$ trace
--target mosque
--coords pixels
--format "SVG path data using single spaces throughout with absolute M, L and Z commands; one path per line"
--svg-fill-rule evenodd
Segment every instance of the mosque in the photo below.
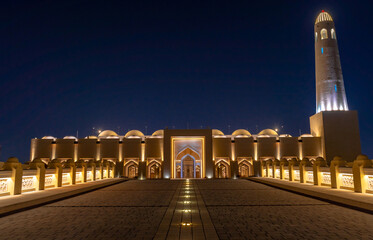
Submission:
M 310 117 L 310 134 L 304 134 L 300 136 L 292 136 L 288 134 L 278 134 L 274 129 L 266 129 L 254 134 L 244 129 L 239 129 L 227 134 L 217 129 L 167 129 L 159 130 L 150 135 L 144 135 L 141 131 L 132 130 L 123 135 L 110 130 L 103 131 L 97 136 L 89 136 L 79 139 L 73 136 L 67 136 L 63 138 L 57 138 L 50 136 L 31 140 L 31 147 L 30 162 L 39 157 L 46 164 L 55 159 L 64 162 L 70 159 L 88 161 L 111 161 L 116 163 L 116 176 L 122 176 L 130 178 L 150 179 L 155 178 L 177 179 L 182 178 L 230 178 L 254 176 L 260 176 L 260 162 L 270 159 L 296 159 L 301 160 L 308 157 L 311 161 L 322 156 L 328 163 L 337 155 L 348 161 L 353 161 L 361 151 L 357 111 L 349 111 L 346 97 L 334 21 L 329 13 L 322 11 L 317 17 L 314 25 L 315 51 L 316 93 L 316 114 Z

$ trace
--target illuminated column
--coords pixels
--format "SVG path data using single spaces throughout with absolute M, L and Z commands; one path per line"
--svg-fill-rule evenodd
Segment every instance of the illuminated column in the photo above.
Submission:
M 292 158 L 292 159 L 288 161 L 289 177 L 289 181 L 294 181 L 294 167 L 297 163 L 297 160 L 294 158 Z
M 316 91 L 316 112 L 325 111 L 334 111 L 339 110 L 348 111 L 348 106 L 346 97 L 338 47 L 334 22 L 331 16 L 326 12 L 322 11 L 317 17 L 314 28 L 315 42 Z
M 307 175 L 306 167 L 309 166 L 311 166 L 310 162 L 308 158 L 304 158 L 300 161 L 299 165 L 300 181 L 300 183 L 306 183 Z
M 9 188 L 10 195 L 14 195 L 21 194 L 22 190 L 22 182 L 23 170 L 21 162 L 20 164 L 17 158 L 13 157 L 10 157 L 4 164 L 4 168 L 2 169 L 12 171 L 11 176 L 11 180 L 8 186 Z
M 43 190 L 44 190 L 45 184 L 45 165 L 40 158 L 34 159 L 35 160 L 30 163 L 30 169 L 36 169 L 37 171 L 36 176 L 36 180 L 35 189 L 36 191 Z
M 285 166 L 288 166 L 288 162 L 286 158 L 282 158 L 280 161 L 280 179 L 284 180 L 285 178 Z
M 354 187 L 354 191 L 357 192 L 362 193 L 366 193 L 367 185 L 367 180 L 365 177 L 364 168 L 370 168 L 372 167 L 372 163 L 370 159 L 365 155 L 359 155 L 353 164 L 353 173 Z
M 321 172 L 320 167 L 325 167 L 327 166 L 326 162 L 323 158 L 319 157 L 315 160 L 315 161 L 313 165 L 313 171 L 314 185 L 319 186 L 321 186 L 322 179 L 322 175 Z
M 342 158 L 336 156 L 331 162 L 330 167 L 331 183 L 331 187 L 334 188 L 339 189 L 341 184 L 341 180 L 339 176 L 340 171 L 339 170 L 340 166 L 345 166 L 346 162 L 347 161 L 342 160 Z

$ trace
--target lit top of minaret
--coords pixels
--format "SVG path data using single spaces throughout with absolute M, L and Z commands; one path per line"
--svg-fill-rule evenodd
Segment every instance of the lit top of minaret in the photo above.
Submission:
M 326 12 L 323 9 L 322 11 L 318 16 L 316 19 L 315 24 L 320 23 L 318 22 L 329 21 L 333 21 L 333 20 L 330 14 Z
M 323 10 L 316 18 L 314 29 L 315 43 L 315 52 L 316 98 L 316 112 L 325 111 L 348 111 L 348 107 L 345 90 L 338 47 L 334 22 L 330 14 Z

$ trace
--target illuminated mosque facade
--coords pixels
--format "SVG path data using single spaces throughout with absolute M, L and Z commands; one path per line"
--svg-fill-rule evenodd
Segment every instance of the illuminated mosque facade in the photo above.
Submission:
M 310 134 L 304 134 L 300 136 L 293 136 L 286 134 L 279 135 L 274 129 L 266 129 L 254 134 L 244 129 L 239 129 L 227 134 L 217 129 L 167 129 L 159 130 L 150 135 L 144 135 L 141 131 L 132 130 L 122 135 L 110 130 L 103 131 L 97 136 L 90 136 L 78 139 L 73 136 L 58 138 L 50 136 L 31 140 L 31 147 L 30 162 L 39 157 L 46 164 L 52 161 L 66 162 L 71 159 L 75 161 L 113 161 L 116 165 L 116 175 L 131 178 L 149 179 L 156 178 L 174 179 L 187 178 L 229 178 L 259 176 L 261 162 L 271 159 L 295 159 L 300 160 L 307 158 L 312 161 L 319 157 L 324 158 L 329 163 L 336 155 L 351 163 L 361 151 L 357 111 L 349 111 L 345 92 L 335 27 L 332 17 L 326 12 L 322 11 L 316 19 L 314 28 L 315 46 L 316 94 L 316 114 L 310 117 Z

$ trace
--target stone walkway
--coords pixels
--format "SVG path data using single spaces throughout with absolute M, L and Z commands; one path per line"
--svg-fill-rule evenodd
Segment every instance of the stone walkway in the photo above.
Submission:
M 200 190 L 213 223 L 220 239 L 373 239 L 373 215 L 346 208 L 267 186 L 246 180 L 211 180 L 207 181 L 197 181 Z
M 193 180 L 189 181 L 149 180 L 142 181 L 134 180 L 121 183 L 54 203 L 26 211 L 13 214 L 0 219 L 0 239 L 218 239 L 362 239 L 373 239 L 373 215 L 342 207 L 245 180 Z

